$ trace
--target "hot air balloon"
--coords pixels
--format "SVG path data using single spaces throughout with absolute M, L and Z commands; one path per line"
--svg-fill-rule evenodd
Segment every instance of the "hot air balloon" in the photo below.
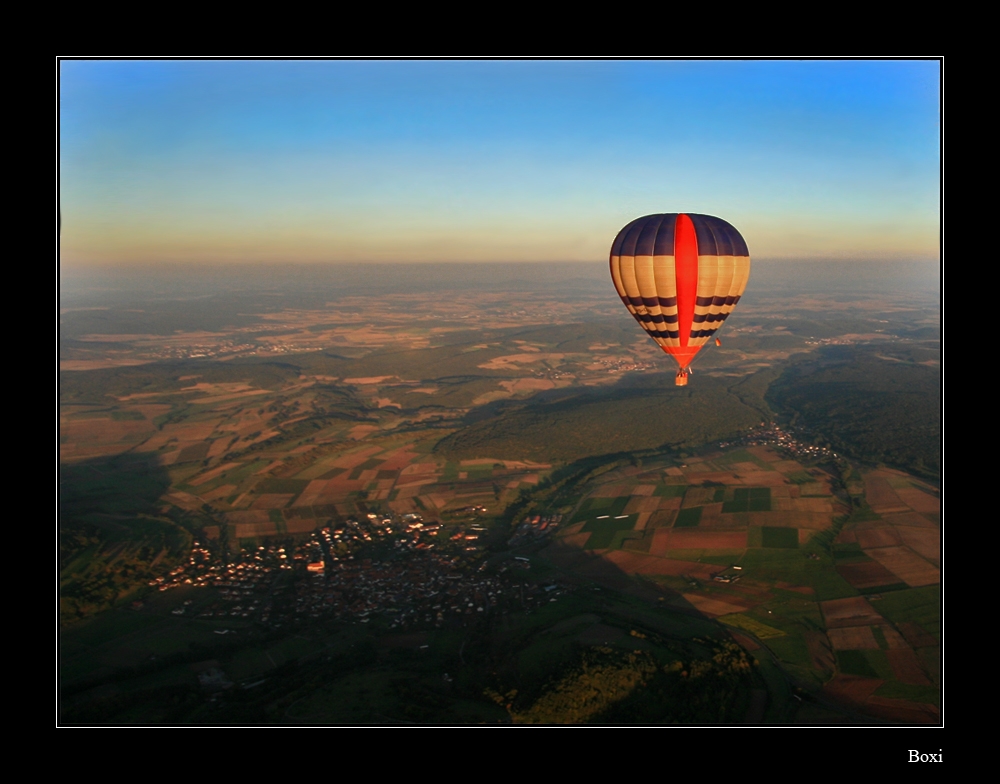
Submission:
M 627 309 L 658 345 L 677 362 L 679 369 L 674 382 L 679 386 L 687 385 L 688 368 L 699 351 L 714 335 L 739 301 L 749 277 L 750 259 L 745 241 L 733 226 L 720 218 L 706 215 L 669 213 L 644 216 L 629 223 L 618 234 L 611 248 L 610 265 L 613 282 Z

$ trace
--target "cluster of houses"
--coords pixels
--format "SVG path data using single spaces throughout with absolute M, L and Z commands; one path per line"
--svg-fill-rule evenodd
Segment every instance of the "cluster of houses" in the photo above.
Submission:
M 557 514 L 543 517 L 537 514 L 527 516 L 519 525 L 508 543 L 512 547 L 523 545 L 538 539 L 542 539 L 557 530 L 562 519 L 562 514 Z
M 775 424 L 763 424 L 749 432 L 737 442 L 719 442 L 719 448 L 726 448 L 737 446 L 777 446 L 797 457 L 819 459 L 831 457 L 838 458 L 837 453 L 826 447 L 802 442 L 790 432 Z
M 465 623 L 471 617 L 498 607 L 528 609 L 554 597 L 536 584 L 511 582 L 513 562 L 487 575 L 484 563 L 477 566 L 479 538 L 488 531 L 484 525 L 465 525 L 438 544 L 441 523 L 424 521 L 419 515 L 370 515 L 328 526 L 299 542 L 272 543 L 241 551 L 237 559 L 230 559 L 219 549 L 195 541 L 188 559 L 168 574 L 149 582 L 161 592 L 183 586 L 216 588 L 216 600 L 198 607 L 198 618 L 248 619 L 276 628 L 293 619 L 328 618 L 367 624 L 377 616 L 390 629 L 439 627 L 450 622 Z M 558 527 L 561 516 L 525 518 L 517 533 L 529 540 L 547 535 Z M 188 613 L 192 600 L 172 611 L 179 616 Z

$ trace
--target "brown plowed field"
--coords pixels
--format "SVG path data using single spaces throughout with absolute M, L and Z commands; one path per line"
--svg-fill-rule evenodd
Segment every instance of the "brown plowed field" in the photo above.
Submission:
M 815 595 L 815 589 L 811 586 L 798 586 L 785 582 L 780 581 L 775 583 L 775 587 L 809 596 Z
M 694 550 L 700 548 L 708 550 L 737 550 L 747 547 L 747 531 L 702 531 L 697 528 L 671 528 L 666 531 L 666 543 L 668 548 L 672 550 Z
M 895 699 L 872 696 L 865 704 L 865 710 L 875 716 L 882 718 L 910 724 L 936 724 L 940 722 L 940 713 L 935 706 L 926 704 Z
M 660 499 L 656 497 L 633 496 L 626 505 L 623 511 L 624 514 L 629 514 L 646 512 L 647 513 L 655 512 L 659 506 Z
M 865 625 L 880 625 L 884 623 L 882 616 L 874 610 L 865 598 L 860 596 L 819 602 L 828 629 Z
M 701 612 L 711 617 L 715 617 L 729 614 L 742 612 L 747 608 L 743 606 L 727 602 L 717 598 L 691 593 L 686 593 L 682 595 L 689 603 Z
M 632 496 L 652 496 L 656 489 L 656 485 L 648 484 L 635 487 L 632 491 Z
M 796 473 L 804 470 L 803 466 L 798 462 L 794 460 L 782 460 L 774 463 L 771 467 L 772 470 L 784 473 Z
M 278 535 L 276 524 L 268 521 L 267 523 L 254 523 L 238 524 L 235 526 L 237 538 L 248 538 Z
M 740 484 L 751 486 L 783 486 L 787 481 L 783 475 L 777 472 L 765 471 L 759 471 L 752 473 L 740 474 Z M 730 480 L 729 484 L 734 483 Z
M 877 513 L 896 511 L 905 511 L 907 507 L 892 488 L 889 483 L 884 477 L 870 475 L 865 478 L 865 498 L 870 507 Z
M 857 541 L 863 549 L 892 546 L 897 546 L 902 544 L 896 532 L 890 526 L 882 526 L 863 529 L 857 531 Z
M 893 650 L 910 649 L 903 637 L 893 626 L 883 625 L 880 628 L 885 639 L 889 650 Z
M 835 659 L 829 639 L 823 632 L 815 631 L 807 631 L 802 634 L 807 644 L 813 668 L 823 671 L 833 672 L 836 666 Z
M 884 652 L 889 661 L 889 665 L 892 669 L 892 673 L 900 683 L 908 683 L 914 686 L 930 686 L 931 682 L 920 665 L 920 660 L 911 648 L 898 648 Z
M 879 548 L 866 551 L 868 555 L 881 563 L 911 587 L 916 587 L 940 583 L 940 570 L 905 546 Z
M 796 499 L 792 499 L 796 511 L 819 513 L 833 513 L 834 510 L 832 500 L 825 498 L 800 498 Z
M 827 634 L 834 649 L 839 650 L 860 650 L 867 649 L 872 650 L 880 648 L 870 627 L 866 626 L 852 626 L 850 627 L 832 628 L 827 630 Z
M 831 525 L 832 515 L 798 511 L 792 512 L 787 511 L 783 512 L 748 512 L 748 525 L 772 526 L 802 528 L 814 530 L 823 530 Z
M 238 467 L 243 464 L 236 462 L 230 462 L 218 466 L 195 477 L 188 479 L 186 483 L 192 486 L 196 486 L 207 483 L 224 473 L 234 468 Z
M 761 646 L 748 636 L 729 630 L 731 637 L 742 647 L 746 650 L 751 652 L 760 649 Z
M 631 485 L 614 483 L 597 487 L 591 495 L 591 497 L 598 498 L 615 498 L 631 494 Z
M 581 533 L 576 533 L 560 537 L 560 542 L 569 546 L 583 548 L 591 536 L 591 532 L 585 532 Z
M 169 431 L 170 435 L 180 441 L 201 441 L 207 439 L 216 428 L 217 424 L 216 422 L 201 423 L 178 426 L 165 425 L 164 431 Z
M 424 462 L 420 463 L 413 463 L 408 465 L 400 470 L 400 475 L 407 477 L 414 475 L 436 475 L 438 472 L 438 467 L 436 463 L 430 462 Z M 359 460 L 355 465 L 365 461 Z M 366 458 L 371 452 L 366 452 Z
M 702 531 L 698 529 L 661 529 L 654 531 L 653 540 L 650 550 L 650 555 L 665 555 L 667 550 L 686 549 L 742 549 L 747 547 L 747 531 Z
M 782 459 L 780 455 L 770 448 L 766 446 L 753 446 L 746 449 L 747 452 L 764 461 L 777 463 Z
M 877 561 L 838 565 L 835 570 L 853 587 L 859 590 L 888 585 L 899 582 L 896 576 Z
M 318 523 L 315 519 L 307 518 L 295 518 L 290 520 L 286 521 L 286 528 L 289 534 L 302 533 L 307 533 L 311 532 L 316 528 Z
M 676 516 L 676 512 L 672 511 L 666 511 L 661 509 L 651 515 L 647 524 L 647 527 L 655 528 L 666 527 L 670 525 Z
M 914 622 L 902 622 L 898 624 L 899 630 L 912 648 L 923 648 L 936 646 L 938 642 L 936 638 Z
M 201 497 L 205 500 L 210 502 L 227 497 L 236 491 L 237 487 L 234 485 L 222 485 L 208 492 L 203 493 Z
M 219 457 L 227 452 L 232 441 L 232 437 L 224 436 L 213 441 L 210 446 L 207 456 L 209 458 Z
M 164 498 L 179 507 L 190 510 L 199 510 L 204 503 L 204 499 L 182 491 L 175 491 L 164 496 Z
M 291 500 L 295 494 L 261 494 L 252 503 L 251 508 L 259 510 L 268 509 L 280 509 L 285 507 Z
M 899 498 L 908 506 L 915 511 L 923 513 L 928 512 L 940 512 L 940 499 L 914 488 L 903 488 L 895 491 Z
M 250 510 L 248 511 L 236 511 L 225 513 L 225 519 L 230 524 L 247 524 L 268 522 L 270 518 L 266 510 Z
M 741 486 L 746 483 L 738 476 L 730 471 L 724 472 L 706 471 L 695 472 L 688 477 L 689 481 L 693 484 L 698 484 L 711 481 L 731 486 Z
M 938 530 L 939 526 L 923 515 L 912 511 L 910 512 L 883 515 L 883 522 L 897 526 L 905 526 L 917 528 L 929 528 Z
M 883 680 L 843 674 L 838 674 L 825 685 L 822 690 L 825 695 L 837 702 L 858 704 L 863 703 L 883 684 Z
M 412 487 L 417 487 L 428 484 L 434 484 L 437 480 L 438 474 L 413 474 L 406 476 L 401 476 L 396 483 L 396 487 L 400 489 Z
M 940 555 L 941 539 L 939 530 L 935 528 L 900 527 L 896 530 L 903 543 L 921 556 L 936 565 L 940 566 Z
M 712 528 L 718 528 L 723 526 L 724 524 L 721 518 L 722 503 L 704 505 L 699 523 L 699 527 Z
M 685 494 L 683 501 L 683 508 L 688 508 L 706 505 L 713 502 L 716 488 L 710 487 L 706 488 L 698 487 L 691 487 Z
M 675 511 L 681 509 L 682 498 L 678 497 L 672 498 L 660 498 L 658 508 L 660 510 L 668 510 Z
M 708 564 L 662 558 L 632 551 L 625 551 L 620 550 L 608 552 L 604 557 L 608 561 L 629 574 L 670 575 L 676 576 L 687 575 L 704 579 L 711 579 L 712 575 L 718 571 L 720 567 Z

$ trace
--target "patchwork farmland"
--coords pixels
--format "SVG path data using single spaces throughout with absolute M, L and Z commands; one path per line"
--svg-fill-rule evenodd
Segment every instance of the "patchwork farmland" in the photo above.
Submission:
M 622 587 L 621 574 L 662 593 L 661 600 L 678 609 L 714 618 L 731 630 L 761 662 L 776 664 L 802 687 L 838 705 L 890 722 L 937 723 L 939 694 L 936 676 L 939 653 L 940 502 L 934 488 L 901 472 L 885 469 L 856 472 L 847 463 L 806 466 L 765 445 L 735 451 L 710 453 L 679 463 L 620 467 L 589 483 L 574 510 L 571 522 L 541 553 L 568 573 Z M 859 480 L 845 484 L 842 470 Z

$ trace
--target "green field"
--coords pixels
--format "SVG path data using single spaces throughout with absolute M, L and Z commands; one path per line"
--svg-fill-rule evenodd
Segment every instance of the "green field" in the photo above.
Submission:
M 680 510 L 674 524 L 674 528 L 695 527 L 699 525 L 703 507 L 692 507 Z
M 738 488 L 733 491 L 733 500 L 724 502 L 722 512 L 727 513 L 732 513 L 754 511 L 771 511 L 771 499 L 770 488 Z
M 761 528 L 762 546 L 766 548 L 798 549 L 798 530 L 793 528 L 779 527 L 768 527 L 766 526 Z
M 613 517 L 621 514 L 630 499 L 628 496 L 613 498 L 604 498 L 594 497 L 588 498 L 583 501 L 574 517 L 570 520 L 570 524 L 586 520 L 593 520 L 596 516 L 609 515 Z
M 633 514 L 617 520 L 614 515 L 606 519 L 592 520 L 585 524 L 581 530 L 585 532 L 592 532 L 585 546 L 586 549 L 600 549 L 612 547 L 617 535 L 623 532 L 631 532 L 636 522 L 637 516 Z M 619 536 L 618 541 L 619 548 L 622 540 Z

